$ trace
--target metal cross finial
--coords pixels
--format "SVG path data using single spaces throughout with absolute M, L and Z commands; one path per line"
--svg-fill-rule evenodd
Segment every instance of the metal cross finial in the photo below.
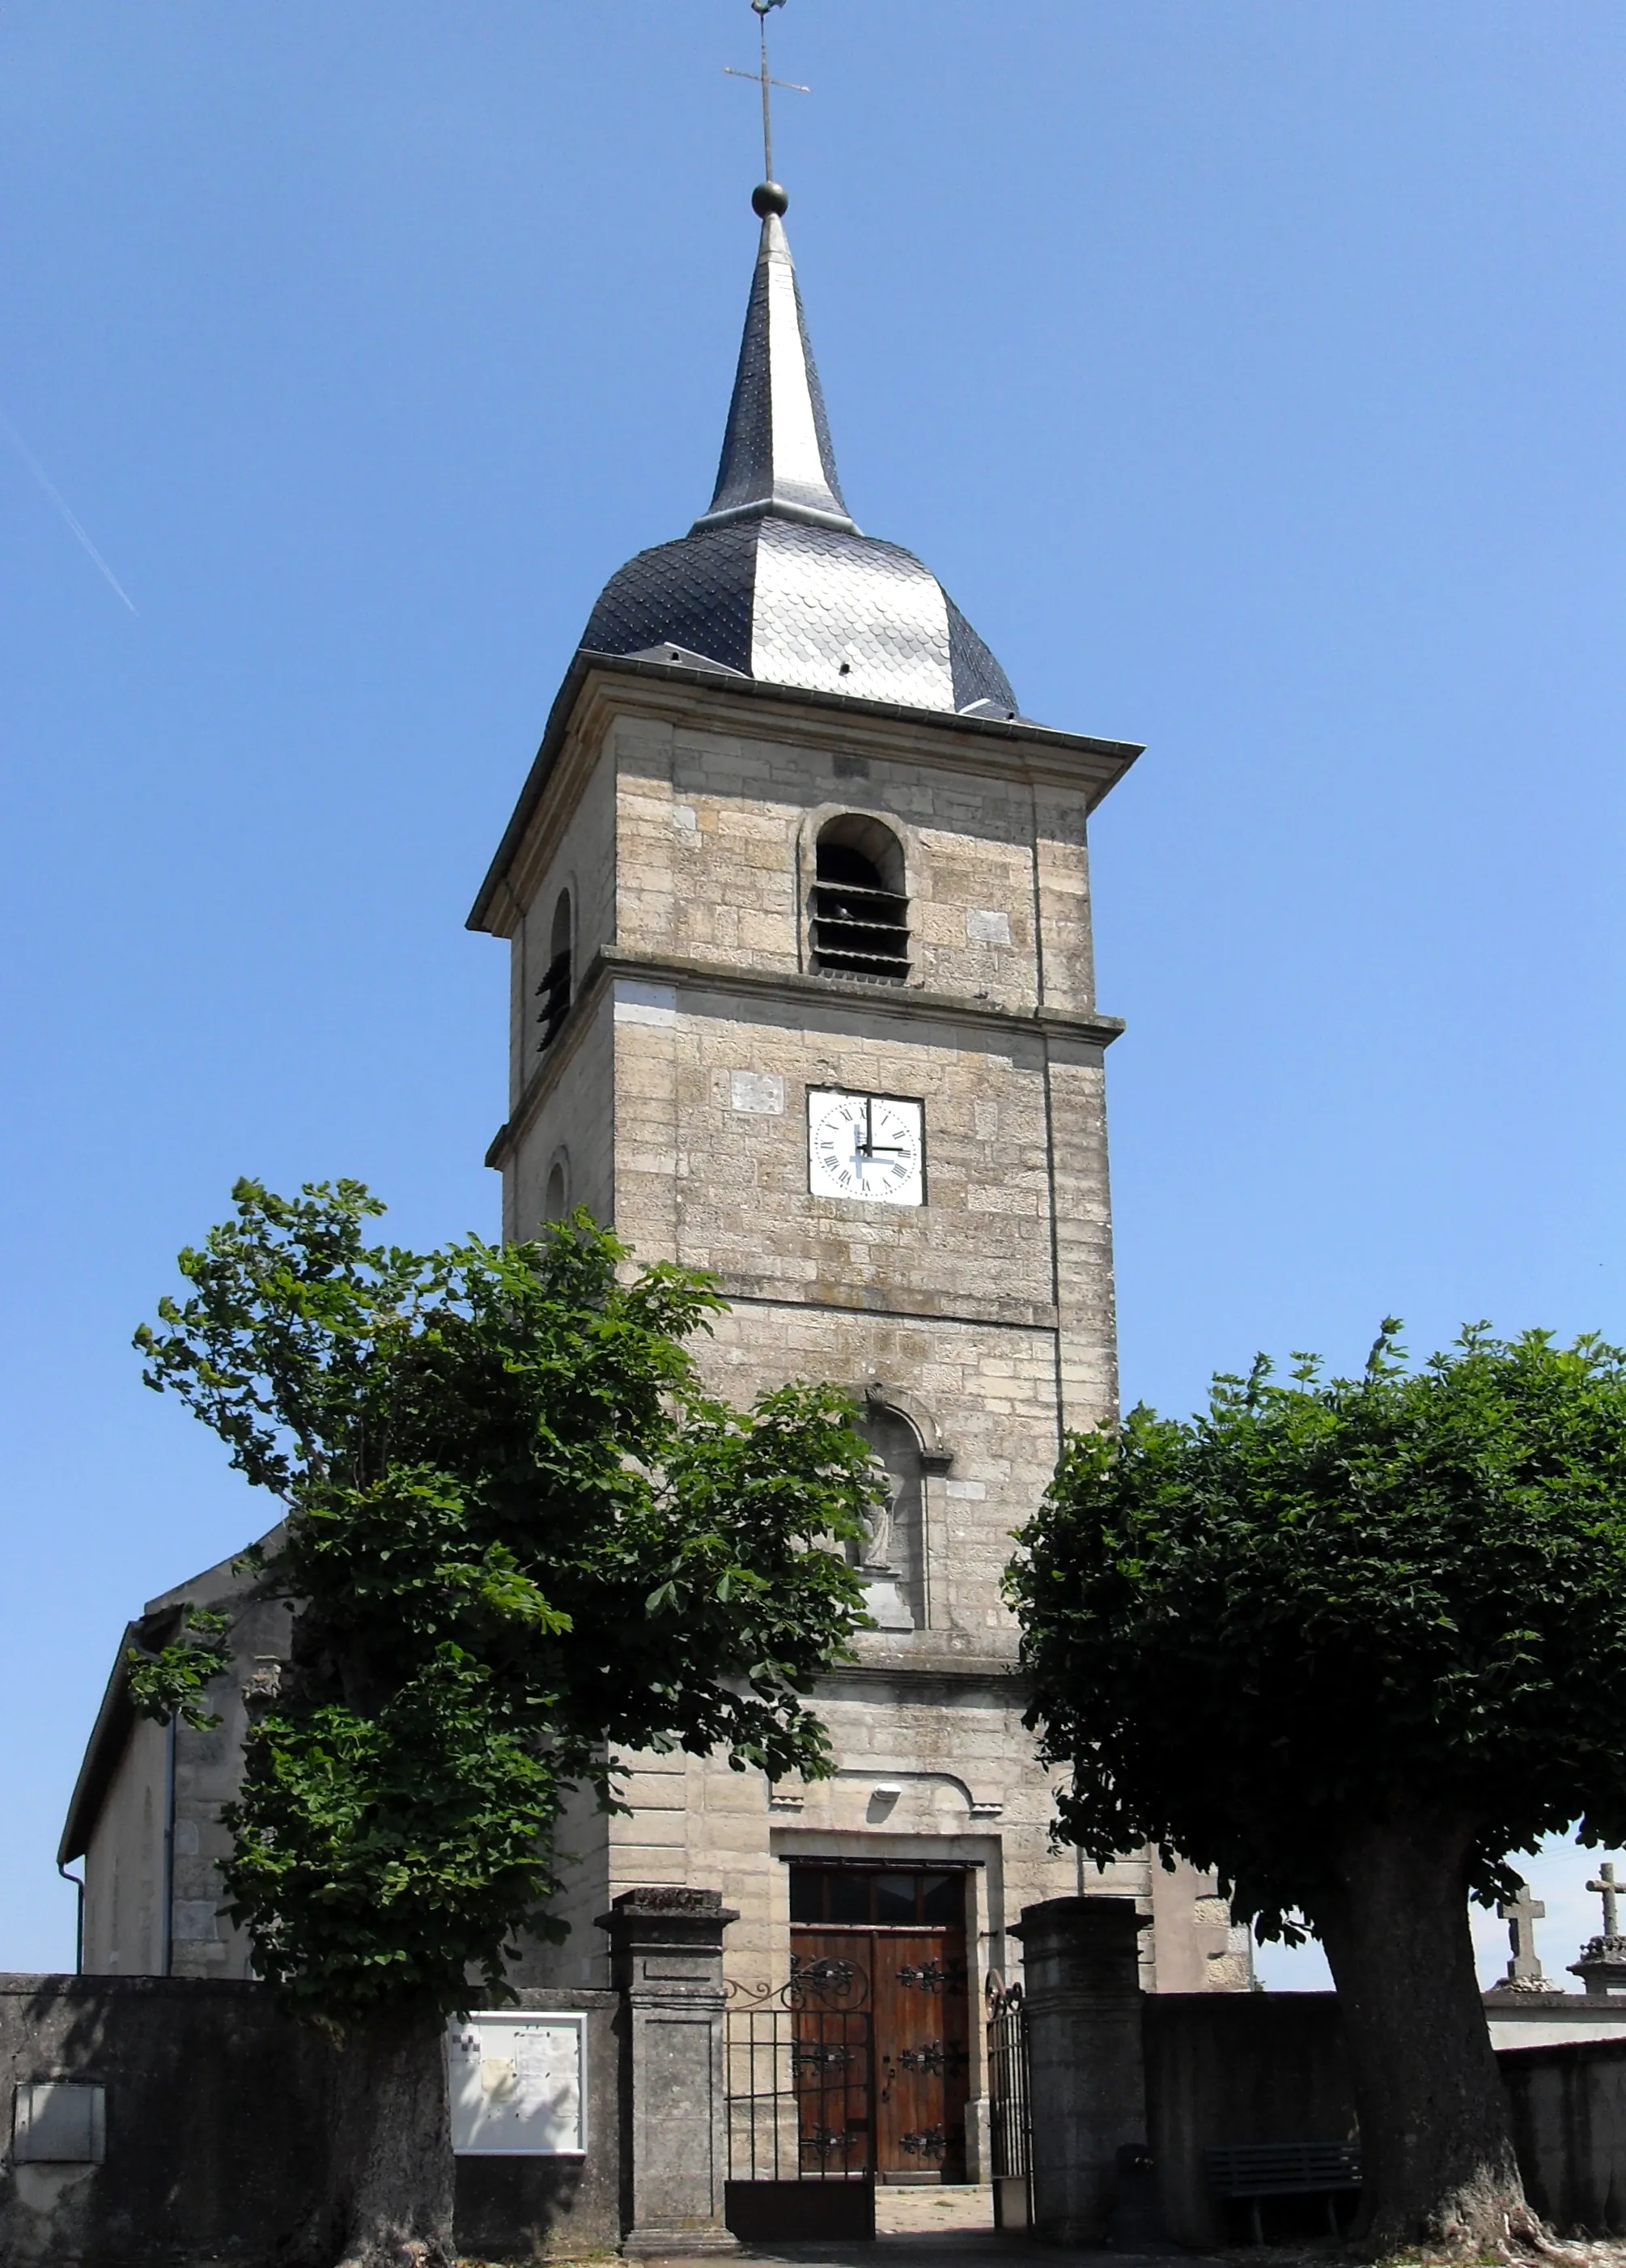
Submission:
M 1604 1937 L 1612 1939 L 1619 1935 L 1617 1897 L 1625 1886 L 1616 1882 L 1613 1862 L 1604 1862 L 1600 1868 L 1600 1879 L 1588 1881 L 1586 1886 L 1587 1891 L 1601 1895 L 1604 1918 Z
M 770 87 L 776 86 L 791 91 L 812 92 L 807 86 L 771 77 L 769 74 L 766 33 L 767 18 L 772 8 L 784 5 L 784 0 L 750 0 L 750 4 L 759 18 L 761 59 L 759 71 L 748 74 L 725 66 L 724 73 L 760 82 L 761 95 L 764 151 L 764 181 L 771 184 L 774 179 L 771 133 Z
M 1507 1965 L 1507 1977 L 1512 1982 L 1541 1980 L 1544 1974 L 1535 1951 L 1534 1923 L 1546 1916 L 1545 1904 L 1532 1898 L 1528 1884 L 1521 1880 L 1517 1899 L 1497 1904 L 1497 1915 L 1508 1924 L 1512 1958 Z

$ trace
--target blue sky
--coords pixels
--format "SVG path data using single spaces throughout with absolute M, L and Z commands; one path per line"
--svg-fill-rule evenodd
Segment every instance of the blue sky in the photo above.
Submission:
M 1109 1066 L 1125 1393 L 1181 1410 L 1259 1346 L 1357 1362 L 1386 1311 L 1424 1353 L 1470 1316 L 1622 1336 L 1622 238 L 1626 217 L 1626 19 L 1614 0 L 794 0 L 774 18 L 776 68 L 814 91 L 781 98 L 778 166 L 848 497 L 863 526 L 921 552 L 1003 659 L 1030 715 L 1150 746 L 1094 830 L 1102 1005 L 1130 1020 Z M 265 1523 L 202 1431 L 142 1388 L 128 1338 L 245 1169 L 282 1184 L 345 1172 L 373 1182 L 408 1241 L 496 1227 L 496 1184 L 480 1158 L 504 1111 L 502 951 L 460 926 L 598 586 L 628 554 L 682 530 L 709 495 L 754 244 L 753 92 L 720 72 L 754 59 L 746 0 L 478 0 L 478 4 L 15 0 L 0 12 L 0 551 L 4 1300 L 0 1968 L 69 1962 L 72 1906 L 51 1859 L 78 1753 L 126 1616 Z M 1587 1927 L 1579 1857 L 1545 1861 L 1549 1968 Z M 137 609 L 122 603 L 30 467 L 40 466 Z

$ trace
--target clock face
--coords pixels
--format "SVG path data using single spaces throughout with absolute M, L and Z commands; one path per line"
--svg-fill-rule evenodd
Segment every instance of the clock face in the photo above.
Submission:
M 920 1101 L 834 1090 L 808 1090 L 809 1188 L 817 1196 L 916 1206 L 923 1204 L 923 1108 Z

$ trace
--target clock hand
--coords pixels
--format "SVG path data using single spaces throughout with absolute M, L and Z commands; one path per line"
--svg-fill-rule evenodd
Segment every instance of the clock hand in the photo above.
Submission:
M 872 1106 L 866 1101 L 865 1110 L 865 1139 L 857 1148 L 857 1154 L 865 1158 L 872 1158 L 885 1154 L 903 1154 L 904 1145 L 879 1144 L 875 1141 L 872 1117 Z

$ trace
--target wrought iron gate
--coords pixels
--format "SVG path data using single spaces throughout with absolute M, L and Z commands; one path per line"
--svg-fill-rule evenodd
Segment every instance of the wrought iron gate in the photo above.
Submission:
M 794 1955 L 787 1983 L 743 1993 L 732 1986 L 725 2021 L 729 2227 L 743 2239 L 758 2242 L 802 2235 L 814 2240 L 874 2235 L 874 2072 L 869 1977 L 857 1963 L 829 1957 L 799 1962 Z
M 1022 1984 L 1018 1980 L 1006 1988 L 997 1973 L 990 1972 L 986 1984 L 990 2154 L 996 2227 L 1023 2230 L 1031 2225 L 1032 2146 L 1026 2019 Z

